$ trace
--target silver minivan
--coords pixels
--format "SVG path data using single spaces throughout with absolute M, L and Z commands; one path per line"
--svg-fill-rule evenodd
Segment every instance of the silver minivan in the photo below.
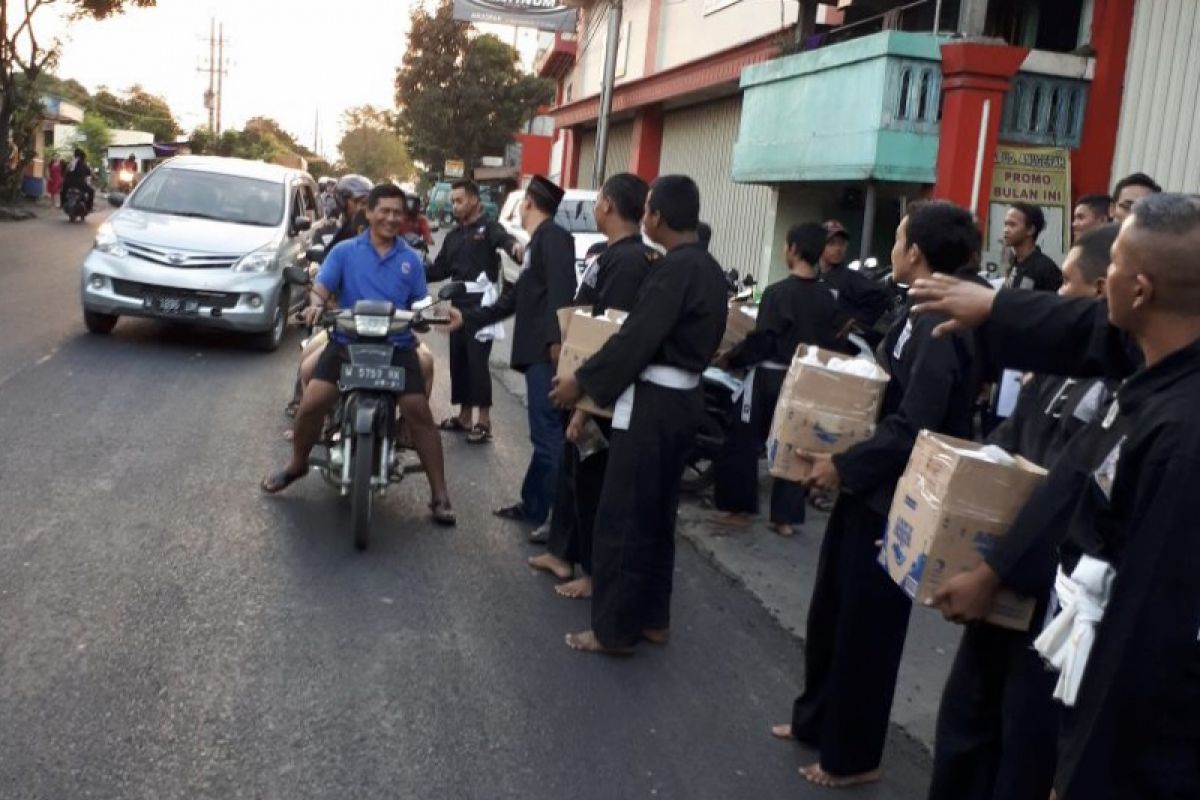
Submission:
M 252 334 L 255 346 L 274 351 L 282 340 L 290 313 L 306 302 L 302 292 L 294 290 L 282 278 L 283 267 L 306 264 L 311 229 L 320 216 L 315 181 L 305 172 L 257 161 L 203 156 L 180 156 L 163 163 L 144 178 L 116 212 L 99 227 L 94 245 L 83 263 L 81 293 L 84 319 L 89 332 L 104 334 L 111 331 L 121 316 L 151 317 Z

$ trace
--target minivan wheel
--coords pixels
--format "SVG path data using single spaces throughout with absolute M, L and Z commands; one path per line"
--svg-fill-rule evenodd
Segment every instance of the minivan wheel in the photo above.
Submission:
M 256 348 L 266 352 L 272 352 L 278 349 L 283 339 L 287 326 L 287 318 L 284 306 L 286 299 L 282 299 L 275 309 L 271 328 L 266 331 L 253 335 L 253 343 Z
M 105 314 L 84 309 L 83 313 L 85 325 L 88 331 L 94 334 L 104 335 L 108 334 L 112 331 L 118 320 L 118 315 L 113 315 Z

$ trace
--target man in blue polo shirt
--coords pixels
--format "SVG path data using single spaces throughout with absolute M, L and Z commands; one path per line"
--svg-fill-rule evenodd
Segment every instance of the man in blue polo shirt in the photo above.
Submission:
M 352 308 L 358 300 L 387 300 L 399 309 L 410 309 L 413 303 L 428 297 L 422 258 L 397 235 L 404 213 L 404 192 L 393 184 L 381 184 L 369 191 L 367 212 L 368 230 L 335 246 L 329 253 L 314 284 L 306 315 L 308 324 L 313 324 L 335 294 L 341 307 Z M 406 368 L 405 387 L 398 402 L 431 487 L 432 500 L 430 506 L 435 523 L 452 525 L 456 522 L 446 489 L 442 446 L 425 393 L 424 380 L 415 348 L 415 337 L 407 332 L 389 337 L 396 348 L 392 364 Z M 335 333 L 333 341 L 325 348 L 306 387 L 295 420 L 292 461 L 285 468 L 265 478 L 261 488 L 268 493 L 279 492 L 307 473 L 309 453 L 319 438 L 324 419 L 338 401 L 341 366 L 348 362 L 345 335 Z

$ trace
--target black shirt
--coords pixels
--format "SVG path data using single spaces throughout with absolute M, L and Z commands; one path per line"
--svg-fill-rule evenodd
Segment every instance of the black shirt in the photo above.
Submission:
M 645 244 L 639 235 L 631 235 L 612 243 L 600 254 L 584 274 L 574 300 L 575 305 L 591 305 L 593 315 L 602 314 L 608 307 L 628 312 L 633 306 L 642 285 L 650 270 L 653 263 L 659 260 L 659 253 Z
M 1063 280 L 1061 270 L 1058 265 L 1041 251 L 1039 247 L 1035 248 L 1024 260 L 1015 261 L 1011 268 L 1005 284 L 1007 288 L 1028 289 L 1055 292 L 1061 287 Z
M 882 315 L 891 307 L 892 301 L 891 295 L 887 288 L 857 271 L 840 264 L 822 273 L 821 278 L 835 290 L 838 302 L 845 314 L 853 318 L 865 329 L 871 329 Z
M 838 301 L 830 287 L 820 280 L 791 275 L 767 287 L 763 294 L 754 331 L 730 351 L 728 358 L 731 367 L 745 368 L 767 361 L 789 364 L 800 344 L 816 345 L 826 349 L 841 350 L 844 344 L 838 339 L 841 317 Z
M 1079 379 L 1048 375 L 1035 375 L 1022 386 L 1013 413 L 989 435 L 987 441 L 1044 467 L 1050 467 L 1068 442 L 1088 424 L 1106 411 L 1111 401 L 1115 385 L 1100 378 Z
M 709 366 L 724 333 L 727 311 L 727 281 L 719 265 L 698 242 L 675 247 L 649 271 L 630 314 L 618 332 L 576 372 L 581 389 L 601 407 L 613 404 L 622 392 L 650 365 L 666 365 L 697 374 Z
M 498 282 L 501 261 L 498 248 L 511 253 L 516 241 L 500 224 L 481 215 L 474 223 L 456 226 L 446 236 L 427 276 L 430 282 L 448 279 L 462 281 L 474 281 L 483 272 L 492 283 Z

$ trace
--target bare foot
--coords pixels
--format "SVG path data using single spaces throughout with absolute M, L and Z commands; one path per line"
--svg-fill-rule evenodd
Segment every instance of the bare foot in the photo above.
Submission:
M 819 763 L 803 767 L 799 769 L 800 774 L 808 781 L 817 785 L 832 788 L 842 788 L 869 783 L 878 782 L 881 776 L 879 769 L 848 776 L 835 776 L 825 771 Z
M 793 537 L 795 530 L 792 525 L 785 523 L 780 523 L 772 522 L 769 526 L 775 533 L 782 537 Z
M 790 723 L 785 724 L 780 724 L 772 726 L 771 733 L 776 738 L 787 740 L 795 740 L 795 737 L 792 732 L 792 728 Z
M 533 569 L 550 573 L 561 580 L 568 580 L 572 578 L 574 570 L 572 565 L 550 553 L 545 553 L 527 559 L 528 565 Z
M 585 575 L 573 580 L 556 586 L 555 590 L 560 596 L 570 599 L 584 599 L 592 597 L 593 586 L 591 577 Z
M 632 655 L 634 651 L 633 647 L 625 648 L 607 648 L 600 643 L 591 630 L 567 634 L 565 640 L 567 646 L 576 651 L 591 653 L 611 655 Z
M 712 521 L 716 524 L 728 527 L 744 528 L 750 526 L 753 521 L 753 516 L 749 514 L 732 512 L 720 512 L 712 517 Z
M 658 645 L 665 645 L 669 643 L 670 639 L 670 634 L 669 629 L 664 628 L 662 629 L 644 629 L 641 633 L 641 637 L 647 642 Z

